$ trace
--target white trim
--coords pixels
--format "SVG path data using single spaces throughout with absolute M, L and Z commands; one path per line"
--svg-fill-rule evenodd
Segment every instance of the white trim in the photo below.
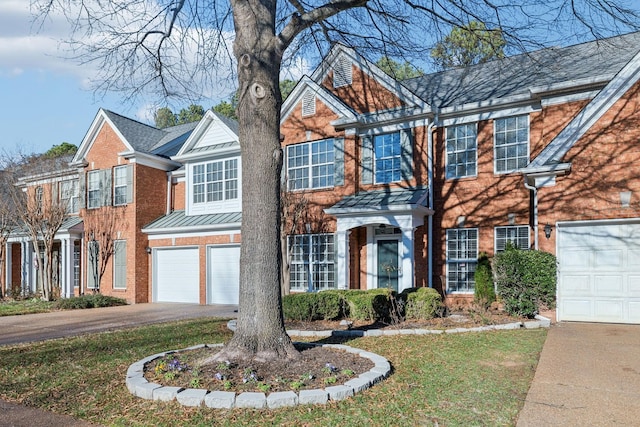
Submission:
M 153 240 L 171 238 L 194 237 L 194 235 L 199 236 L 211 236 L 231 234 L 232 231 L 237 230 L 236 234 L 240 234 L 241 223 L 224 223 L 226 224 L 182 227 L 175 227 L 159 229 L 147 229 L 143 228 L 140 232 L 147 234 L 149 240 Z
M 444 164 L 445 162 L 444 172 L 445 180 L 452 180 L 468 178 L 476 178 L 478 175 L 478 126 L 477 122 L 473 123 L 466 123 L 451 125 L 444 128 L 445 132 L 444 137 Z M 456 174 L 452 177 L 447 176 L 449 164 L 448 159 L 449 152 L 448 149 L 448 137 L 449 129 L 454 128 L 461 126 L 468 126 L 470 125 L 475 125 L 475 174 L 470 175 L 470 174 L 459 176 Z M 465 148 L 465 152 L 467 152 L 469 148 Z M 454 153 L 459 152 L 458 150 L 454 150 Z
M 529 114 L 542 111 L 541 105 L 528 105 L 491 111 L 481 112 L 474 114 L 470 114 L 462 116 L 458 116 L 442 119 L 437 125 L 445 127 L 476 122 L 492 120 L 514 116 Z
M 124 137 L 119 130 L 109 118 L 104 109 L 100 108 L 89 129 L 82 141 L 71 163 L 75 165 L 81 165 L 84 161 L 84 159 L 92 147 L 104 124 L 107 123 L 116 134 L 120 140 L 122 144 L 126 147 L 128 151 L 134 151 L 133 147 L 130 144 Z
M 326 88 L 318 84 L 305 75 L 298 83 L 294 89 L 284 102 L 281 108 L 281 117 L 280 124 L 283 124 L 293 112 L 298 103 L 302 102 L 302 98 L 308 90 L 316 94 L 316 104 L 319 100 L 321 102 L 337 115 L 351 121 L 357 121 L 357 113 L 327 90 Z
M 582 220 L 572 221 L 558 221 L 555 223 L 555 227 L 570 227 L 575 226 L 577 227 L 582 226 L 595 225 L 593 226 L 604 225 L 629 224 L 640 223 L 640 217 L 633 218 L 625 218 L 603 219 Z
M 497 133 L 496 130 L 497 120 L 493 120 L 493 136 L 492 140 L 493 144 L 493 170 L 495 175 L 502 175 L 514 173 L 517 173 L 526 169 L 526 168 L 530 162 L 531 140 L 531 125 L 530 114 L 525 115 L 509 116 L 498 119 L 501 120 L 510 118 L 514 118 L 516 120 L 516 124 L 519 117 L 526 117 L 527 123 L 527 156 L 526 154 L 527 161 L 527 165 L 521 168 L 509 169 L 502 171 L 498 171 L 497 167 L 498 157 L 496 153 L 498 147 L 496 144 L 496 137 Z M 516 145 L 517 148 L 522 142 L 520 141 Z M 516 161 L 520 157 L 516 155 Z M 511 158 L 507 156 L 505 159 Z
M 182 164 L 172 160 L 163 157 L 150 154 L 133 151 L 124 151 L 117 154 L 128 160 L 131 164 L 136 163 L 145 166 L 166 171 L 179 168 Z
M 192 159 L 211 155 L 211 152 L 193 153 L 187 153 L 192 149 L 197 146 L 202 137 L 207 133 L 210 127 L 214 124 L 220 126 L 222 131 L 225 133 L 229 140 L 228 142 L 236 142 L 238 147 L 230 147 L 229 151 L 235 150 L 238 151 L 240 150 L 238 135 L 230 128 L 225 123 L 216 113 L 211 110 L 207 110 L 204 116 L 199 122 L 176 155 L 172 156 L 171 159 L 177 162 L 184 162 Z M 216 155 L 219 151 L 222 154 L 223 150 L 216 150 Z

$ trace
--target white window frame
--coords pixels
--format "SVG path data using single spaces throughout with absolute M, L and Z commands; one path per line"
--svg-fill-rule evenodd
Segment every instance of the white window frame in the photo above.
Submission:
M 91 209 L 98 208 L 102 206 L 102 194 L 100 186 L 100 170 L 92 170 L 87 173 L 87 209 Z
M 334 187 L 335 163 L 335 157 L 334 138 L 326 139 L 296 144 L 287 146 L 287 186 L 289 190 L 318 189 Z M 321 152 L 320 148 L 325 148 Z
M 447 293 L 473 293 L 475 289 L 475 285 L 474 274 L 477 266 L 478 256 L 479 228 L 455 228 L 446 230 L 446 262 L 447 266 L 446 277 L 446 283 Z M 452 281 L 452 275 L 456 275 L 456 280 Z M 462 275 L 467 276 L 461 280 Z M 452 251 L 452 244 L 455 248 Z
M 395 131 L 376 135 L 373 136 L 373 154 L 374 174 L 373 179 L 375 184 L 386 184 L 394 182 L 399 182 L 403 180 L 402 167 L 403 156 L 402 153 L 402 136 L 399 131 Z M 384 142 L 388 137 L 397 138 L 397 146 L 395 148 L 396 142 L 394 139 L 392 153 L 383 153 L 380 157 L 378 154 L 378 142 L 382 141 L 383 147 L 381 148 L 382 152 L 386 146 Z M 379 162 L 391 163 L 391 167 L 390 171 L 392 176 L 390 180 L 382 179 L 378 179 L 378 173 L 388 173 L 389 168 L 381 168 Z M 397 148 L 397 153 L 393 151 Z
M 335 234 L 303 234 L 287 236 L 288 250 L 288 257 L 290 264 L 289 284 L 291 292 L 309 291 L 308 275 L 311 274 L 313 290 L 317 291 L 333 289 L 337 289 L 335 242 Z
M 445 150 L 446 167 L 445 169 L 446 179 L 454 179 L 470 177 L 476 177 L 478 168 L 477 155 L 477 122 L 473 123 L 461 124 L 446 127 Z M 451 156 L 455 157 L 458 161 L 462 156 L 466 157 L 465 162 L 457 161 L 453 163 L 449 162 Z M 467 132 L 472 129 L 473 147 L 469 149 L 469 140 L 472 137 Z M 459 136 L 459 129 L 464 128 L 467 130 L 464 136 Z M 473 165 L 473 173 L 469 172 L 470 165 Z M 460 169 L 464 169 L 464 173 L 459 173 Z M 469 157 L 473 157 L 471 162 Z
M 240 197 L 239 181 L 240 177 L 240 163 L 238 158 L 230 158 L 196 164 L 192 165 L 191 202 L 195 205 L 200 205 L 236 200 Z
M 113 168 L 113 205 L 116 206 L 127 205 L 127 171 L 128 165 L 123 166 L 117 166 Z M 120 189 L 121 194 L 117 193 Z
M 126 289 L 127 281 L 127 240 L 114 240 L 113 265 L 113 289 Z
M 515 172 L 527 166 L 529 162 L 530 138 L 530 129 L 529 114 L 500 118 L 494 120 L 494 170 L 496 174 L 503 174 Z M 497 144 L 501 134 L 504 134 L 504 142 L 499 145 Z M 509 162 L 515 160 L 515 167 L 507 167 Z M 516 150 L 515 155 L 508 155 L 509 149 Z M 515 127 L 508 127 L 512 120 L 515 120 Z M 504 123 L 504 130 L 498 130 L 500 123 Z M 519 133 L 526 131 L 526 138 L 523 138 Z M 520 153 L 522 147 L 526 146 L 526 153 Z M 504 151 L 505 156 L 499 156 L 499 151 Z M 526 121 L 526 128 L 519 126 Z M 515 140 L 510 139 L 510 135 L 515 135 Z
M 519 249 L 527 250 L 530 249 L 530 227 L 527 225 L 516 225 L 514 226 L 499 226 L 494 228 L 494 247 L 495 253 L 503 252 L 506 248 L 507 242 L 511 242 L 513 246 Z

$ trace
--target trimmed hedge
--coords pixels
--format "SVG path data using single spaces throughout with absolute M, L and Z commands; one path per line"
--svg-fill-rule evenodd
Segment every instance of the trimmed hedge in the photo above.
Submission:
M 429 319 L 443 314 L 444 308 L 440 294 L 432 288 L 414 288 L 408 289 L 399 294 L 387 288 L 380 288 L 371 290 L 339 290 L 323 291 L 316 293 L 297 293 L 283 296 L 283 313 L 285 320 L 307 321 L 320 320 L 333 320 L 343 318 L 366 321 L 388 321 L 404 317 L 406 308 L 407 318 L 418 319 Z
M 405 312 L 405 319 L 422 319 L 426 320 L 442 316 L 444 311 L 444 306 L 441 295 L 433 288 L 422 287 L 420 288 L 411 288 L 412 291 L 410 291 L 405 294 L 405 290 L 401 295 L 406 295 Z
M 533 317 L 538 313 L 541 306 L 552 308 L 555 306 L 556 286 L 556 257 L 550 253 L 532 250 L 522 250 L 510 248 L 495 256 L 493 262 L 493 272 L 498 291 L 503 301 L 505 309 L 509 314 Z
M 61 309 L 79 309 L 94 308 L 127 305 L 126 300 L 119 298 L 97 294 L 90 294 L 77 297 L 67 298 L 60 299 L 56 301 L 56 308 Z

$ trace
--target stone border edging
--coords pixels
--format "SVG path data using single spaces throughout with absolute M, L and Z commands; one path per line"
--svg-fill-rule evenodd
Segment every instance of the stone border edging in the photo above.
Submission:
M 149 356 L 130 365 L 127 372 L 126 384 L 129 391 L 135 396 L 149 400 L 164 401 L 176 400 L 183 405 L 196 407 L 204 405 L 210 408 L 225 409 L 238 408 L 269 409 L 306 404 L 325 404 L 329 401 L 337 401 L 345 399 L 368 388 L 389 376 L 391 372 L 391 366 L 388 360 L 376 354 L 359 349 L 339 344 L 328 344 L 296 343 L 307 346 L 322 346 L 346 351 L 371 360 L 375 364 L 372 369 L 340 385 L 332 386 L 321 389 L 302 390 L 298 392 L 291 391 L 281 392 L 273 392 L 268 395 L 258 392 L 245 392 L 238 394 L 234 392 L 216 391 L 210 392 L 205 389 L 198 389 L 174 387 L 166 387 L 155 383 L 151 383 L 144 378 L 144 365 L 154 360 L 180 351 L 193 350 L 204 347 L 222 347 L 224 344 L 203 344 L 190 347 L 180 350 L 173 350 Z

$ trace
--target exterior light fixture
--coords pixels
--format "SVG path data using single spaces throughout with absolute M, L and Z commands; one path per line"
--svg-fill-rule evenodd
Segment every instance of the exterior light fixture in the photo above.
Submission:
M 552 226 L 548 223 L 544 226 L 544 230 L 545 236 L 547 239 L 550 239 L 552 230 Z
M 152 250 L 152 248 L 148 246 L 145 249 L 145 250 L 147 254 L 151 254 Z

